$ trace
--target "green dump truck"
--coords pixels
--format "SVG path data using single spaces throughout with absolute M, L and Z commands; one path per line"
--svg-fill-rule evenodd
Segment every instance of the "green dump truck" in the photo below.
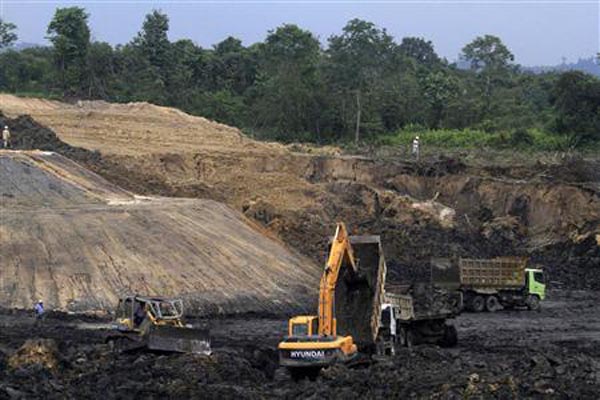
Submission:
M 436 271 L 445 271 L 444 281 L 449 282 L 456 282 L 456 289 L 462 292 L 465 308 L 470 311 L 479 312 L 485 311 L 494 312 L 502 308 L 509 309 L 517 307 L 527 308 L 531 310 L 539 310 L 541 301 L 545 299 L 545 279 L 543 269 L 528 268 L 528 259 L 524 257 L 500 257 L 491 259 L 471 259 L 461 258 L 457 260 L 441 259 L 435 259 L 431 262 L 436 265 Z

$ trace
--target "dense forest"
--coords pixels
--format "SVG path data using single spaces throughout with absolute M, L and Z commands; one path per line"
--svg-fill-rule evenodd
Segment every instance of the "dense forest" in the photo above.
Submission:
M 117 102 L 144 101 L 176 107 L 191 113 L 243 128 L 248 133 L 260 138 L 323 143 L 344 143 L 361 142 L 401 144 L 417 133 L 423 134 L 423 141 L 443 146 L 468 146 L 515 147 L 557 150 L 598 145 L 600 141 L 600 80 L 581 72 L 535 74 L 522 70 L 514 61 L 514 56 L 497 36 L 487 35 L 475 38 L 462 49 L 461 60 L 469 69 L 460 68 L 437 55 L 431 42 L 423 38 L 405 37 L 398 41 L 381 28 L 368 21 L 353 19 L 323 46 L 311 32 L 287 23 L 269 31 L 264 41 L 245 47 L 239 39 L 230 37 L 208 49 L 201 48 L 191 40 L 169 41 L 169 16 L 156 10 L 147 15 L 138 33 L 129 43 L 113 47 L 106 42 L 91 41 L 87 13 L 82 7 L 57 8 L 46 30 L 51 46 L 14 50 L 10 48 L 17 38 L 17 27 L 9 22 L 0 21 L 0 91 L 65 99 L 100 99 Z

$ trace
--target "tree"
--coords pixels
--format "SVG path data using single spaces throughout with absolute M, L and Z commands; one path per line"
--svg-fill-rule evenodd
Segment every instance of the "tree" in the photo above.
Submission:
M 491 35 L 486 35 L 482 37 L 478 37 L 468 44 L 462 50 L 462 58 L 470 63 L 471 70 L 479 74 L 482 83 L 484 102 L 484 115 L 488 115 L 490 111 L 495 87 L 505 80 L 512 68 L 511 64 L 514 60 L 514 56 L 498 37 Z
M 175 62 L 172 52 L 172 46 L 168 39 L 169 19 L 167 15 L 158 10 L 154 10 L 146 15 L 142 28 L 130 44 L 126 48 L 132 73 L 132 77 L 139 86 L 138 97 L 144 100 L 162 104 L 167 103 L 169 81 Z
M 571 71 L 562 74 L 556 83 L 553 91 L 552 102 L 556 113 L 555 124 L 555 129 L 560 133 L 568 136 L 570 145 L 574 147 L 583 142 L 590 141 L 600 141 L 600 80 L 592 76 L 579 71 Z
M 167 15 L 158 10 L 153 10 L 152 13 L 146 15 L 141 31 L 137 35 L 133 42 L 137 46 L 141 49 L 143 53 L 151 65 L 157 68 L 162 69 L 166 68 L 169 62 L 170 44 L 167 34 L 169 29 L 169 19 Z
M 455 78 L 443 71 L 437 71 L 439 72 L 434 72 L 425 77 L 424 84 L 424 94 L 432 110 L 433 118 L 432 128 L 439 128 L 449 101 L 455 96 L 458 88 L 458 84 Z
M 317 64 L 320 53 L 320 46 L 318 40 L 308 31 L 302 30 L 297 25 L 286 24 L 270 32 L 260 50 L 260 65 L 256 101 L 257 121 L 259 126 L 269 126 L 285 133 L 284 138 L 289 138 L 291 134 L 302 134 L 319 128 L 313 124 L 316 118 L 316 103 L 315 94 L 317 90 Z
M 326 53 L 328 57 L 328 72 L 329 78 L 333 83 L 333 88 L 339 95 L 342 102 L 341 107 L 342 113 L 341 117 L 343 126 L 348 126 L 346 119 L 346 110 L 354 109 L 355 121 L 354 138 L 357 143 L 360 138 L 361 117 L 363 119 L 363 110 L 368 109 L 376 91 L 377 84 L 381 79 L 382 75 L 393 56 L 395 45 L 391 36 L 387 32 L 376 27 L 373 23 L 354 18 L 344 27 L 342 35 L 332 36 L 329 40 L 329 47 Z
M 403 55 L 415 59 L 420 64 L 430 67 L 440 63 L 440 59 L 435 52 L 432 42 L 422 38 L 412 37 L 404 37 L 397 50 Z
M 18 38 L 14 30 L 16 30 L 16 25 L 10 22 L 6 22 L 0 17 L 0 49 L 11 46 Z
M 90 31 L 87 23 L 88 15 L 83 8 L 77 7 L 70 7 L 66 8 L 58 8 L 54 16 L 47 29 L 50 41 L 53 43 L 56 63 L 61 79 L 61 85 L 65 94 L 69 91 L 74 92 L 78 91 L 83 85 L 85 79 L 86 61 L 90 40 Z
M 108 99 L 109 95 L 110 87 L 114 78 L 114 55 L 112 47 L 108 43 L 102 42 L 94 42 L 90 44 L 88 51 L 87 64 L 89 83 L 87 97 L 92 98 L 97 98 Z

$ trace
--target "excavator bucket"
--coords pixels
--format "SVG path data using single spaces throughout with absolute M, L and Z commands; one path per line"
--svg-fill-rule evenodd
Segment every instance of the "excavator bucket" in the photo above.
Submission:
M 154 326 L 148 335 L 148 341 L 147 345 L 148 349 L 161 351 L 199 354 L 210 355 L 211 351 L 209 331 L 207 329 L 167 326 Z

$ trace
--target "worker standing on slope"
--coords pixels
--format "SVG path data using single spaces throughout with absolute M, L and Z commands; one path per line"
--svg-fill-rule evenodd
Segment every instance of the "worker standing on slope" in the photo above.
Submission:
M 44 315 L 45 310 L 44 309 L 43 301 L 40 299 L 37 303 L 34 308 L 36 319 L 37 320 L 42 320 Z
M 11 136 L 8 126 L 5 125 L 3 130 L 2 133 L 3 146 L 4 148 L 8 148 L 10 146 Z
M 419 160 L 420 156 L 420 143 L 419 136 L 417 136 L 413 139 L 412 146 L 412 153 L 415 157 L 417 161 Z

